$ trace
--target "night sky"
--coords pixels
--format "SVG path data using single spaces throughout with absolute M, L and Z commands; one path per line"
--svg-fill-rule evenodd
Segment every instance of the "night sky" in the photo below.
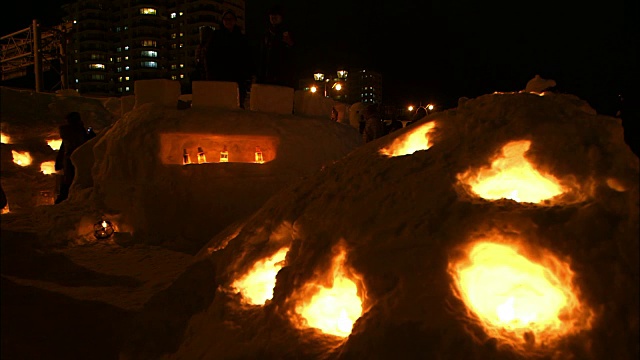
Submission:
M 556 91 L 574 94 L 588 101 L 601 113 L 614 115 L 619 107 L 619 95 L 630 95 L 624 87 L 638 61 L 638 31 L 634 28 L 632 14 L 638 14 L 637 5 L 621 0 L 609 0 L 600 4 L 584 1 L 521 1 L 433 0 L 429 1 L 331 0 L 316 2 L 280 0 L 298 47 L 298 76 L 309 77 L 316 71 L 333 72 L 340 67 L 369 67 L 383 73 L 385 103 L 400 105 L 434 102 L 444 108 L 454 107 L 459 97 L 474 97 L 495 91 L 512 91 L 524 89 L 527 81 L 537 75 L 557 81 Z M 16 1 L 17 12 L 2 11 L 2 35 L 27 27 L 35 17 L 45 25 L 59 23 L 61 13 L 59 6 L 68 1 L 50 0 L 41 5 L 33 1 Z M 267 23 L 266 10 L 274 3 L 264 0 L 246 0 L 246 32 L 253 45 L 257 45 Z

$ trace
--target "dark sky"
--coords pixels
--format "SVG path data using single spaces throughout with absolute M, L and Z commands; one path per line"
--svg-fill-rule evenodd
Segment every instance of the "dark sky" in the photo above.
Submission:
M 611 0 L 600 3 L 574 0 L 500 1 L 483 2 L 475 0 L 386 0 L 327 0 L 320 2 L 280 0 L 286 11 L 285 18 L 298 45 L 299 75 L 309 76 L 316 70 L 334 72 L 338 67 L 363 66 L 376 69 L 383 74 L 385 102 L 399 104 L 435 102 L 446 108 L 454 106 L 458 97 L 473 97 L 496 91 L 513 91 L 523 89 L 527 81 L 537 74 L 557 81 L 557 91 L 574 94 L 590 102 L 600 113 L 614 112 L 618 95 L 626 92 L 624 85 L 631 75 L 632 65 L 638 62 L 638 32 L 632 14 L 638 14 L 638 6 L 629 1 Z M 50 0 L 41 5 L 33 1 L 14 2 L 18 8 L 17 12 L 2 11 L 2 35 L 28 26 L 34 17 L 45 23 L 55 23 L 60 14 L 59 5 L 67 1 Z M 246 0 L 247 34 L 255 45 L 266 24 L 266 10 L 273 2 L 262 0 Z

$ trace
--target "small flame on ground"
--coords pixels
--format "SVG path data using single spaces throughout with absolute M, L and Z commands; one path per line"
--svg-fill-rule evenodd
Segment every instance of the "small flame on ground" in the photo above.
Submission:
M 9 204 L 8 204 L 3 208 L 1 209 L 0 214 L 5 214 L 10 212 Z
M 392 157 L 412 154 L 417 151 L 429 149 L 432 145 L 429 140 L 429 133 L 435 129 L 435 121 L 432 121 L 419 126 L 413 125 L 412 130 L 395 139 L 390 146 L 380 149 L 380 154 Z
M 47 161 L 42 163 L 41 162 L 40 168 L 41 172 L 46 175 L 53 174 L 56 172 L 55 167 L 55 161 Z
M 62 140 L 60 139 L 51 139 L 47 140 L 47 145 L 52 149 L 56 151 L 57 151 L 60 149 L 62 142 Z
M 32 160 L 32 159 L 29 152 L 20 152 L 13 150 L 12 149 L 13 161 L 14 163 L 21 166 L 27 166 L 31 164 Z
M 319 329 L 325 333 L 341 337 L 347 337 L 351 333 L 354 322 L 363 314 L 362 301 L 358 295 L 358 289 L 356 283 L 351 279 L 347 277 L 344 266 L 347 251 L 343 251 L 334 258 L 333 269 L 333 283 L 331 288 L 315 283 L 307 283 L 302 290 L 302 293 L 312 293 L 311 297 L 297 303 L 295 310 L 306 322 L 306 326 Z
M 577 290 L 572 283 L 573 273 L 568 263 L 559 260 L 551 254 L 545 254 L 542 260 L 545 264 L 535 263 L 519 253 L 515 246 L 490 242 L 479 241 L 471 245 L 466 253 L 467 257 L 448 267 L 454 280 L 456 292 L 468 308 L 473 312 L 488 335 L 510 344 L 516 349 L 521 349 L 531 341 L 547 345 L 551 344 L 563 336 L 590 328 L 591 311 L 581 304 L 577 294 Z
M 531 142 L 526 140 L 507 143 L 502 149 L 502 156 L 494 160 L 489 169 L 470 170 L 458 176 L 458 180 L 471 186 L 474 193 L 487 200 L 508 199 L 520 202 L 538 203 L 561 194 L 566 191 L 555 177 L 539 173 L 523 155 L 529 149 Z
M 241 293 L 243 299 L 243 303 L 254 305 L 264 305 L 266 301 L 272 299 L 273 295 L 273 290 L 275 286 L 277 273 L 282 267 L 289 248 L 287 247 L 281 249 L 276 253 L 270 257 L 257 261 L 249 271 L 231 285 L 234 290 Z
M 11 139 L 9 135 L 5 134 L 0 132 L 0 143 L 5 144 L 11 144 Z

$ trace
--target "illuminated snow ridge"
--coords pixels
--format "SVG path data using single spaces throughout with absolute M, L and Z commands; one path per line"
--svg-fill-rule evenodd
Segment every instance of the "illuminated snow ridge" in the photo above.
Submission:
M 29 152 L 20 152 L 13 150 L 12 149 L 13 161 L 14 163 L 20 166 L 27 166 L 31 164 L 32 160 L 32 159 Z
M 276 275 L 283 265 L 289 248 L 286 247 L 281 249 L 273 255 L 267 258 L 257 261 L 250 270 L 232 284 L 231 287 L 242 295 L 242 303 L 253 305 L 264 305 L 266 301 L 272 299 L 273 295 L 273 291 L 276 281 Z
M 333 264 L 328 285 L 318 282 L 309 282 L 299 291 L 300 299 L 296 302 L 295 311 L 298 316 L 292 319 L 299 328 L 309 327 L 319 329 L 324 333 L 341 337 L 347 337 L 351 333 L 353 325 L 363 312 L 362 303 L 356 283 L 358 279 L 346 269 L 345 264 L 346 252 L 343 248 L 333 260 Z
M 408 155 L 420 150 L 428 150 L 432 145 L 429 138 L 430 133 L 435 129 L 435 120 L 427 123 L 419 125 L 412 125 L 408 132 L 398 137 L 387 147 L 380 149 L 380 154 L 390 157 Z
M 590 328 L 592 313 L 579 299 L 579 291 L 572 283 L 574 274 L 569 265 L 546 251 L 542 251 L 543 255 L 538 262 L 532 261 L 521 253 L 517 246 L 488 240 L 475 242 L 466 249 L 464 258 L 449 264 L 449 271 L 454 280 L 454 292 L 464 303 L 476 321 L 490 337 L 494 337 L 518 351 L 548 349 L 562 337 Z
M 57 151 L 60 149 L 62 142 L 62 140 L 60 139 L 51 139 L 47 140 L 47 145 L 52 149 L 56 151 Z
M 458 180 L 470 186 L 472 191 L 478 196 L 488 200 L 509 199 L 519 202 L 539 203 L 545 200 L 550 199 L 567 191 L 559 183 L 558 179 L 551 175 L 539 173 L 524 156 L 525 152 L 529 149 L 531 142 L 527 140 L 509 142 L 502 149 L 502 154 L 492 162 L 490 168 L 474 169 L 458 175 Z

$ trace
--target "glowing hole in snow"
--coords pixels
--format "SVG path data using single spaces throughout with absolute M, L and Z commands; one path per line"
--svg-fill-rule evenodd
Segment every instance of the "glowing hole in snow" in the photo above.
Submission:
M 539 263 L 535 263 L 519 253 L 514 246 L 489 242 L 477 242 L 468 249 L 465 258 L 453 264 L 449 264 L 449 270 L 454 280 L 456 293 L 477 317 L 480 324 L 489 335 L 520 349 L 526 344 L 531 345 L 535 343 L 548 345 L 563 336 L 590 328 L 591 311 L 581 304 L 578 298 L 577 289 L 572 283 L 573 273 L 568 264 L 559 260 L 553 255 L 546 253 Z
M 18 152 L 14 150 L 12 150 L 13 160 L 14 163 L 21 166 L 27 166 L 31 164 L 32 160 L 31 156 L 30 156 L 29 152 Z
M 362 301 L 359 296 L 356 284 L 346 273 L 344 266 L 346 251 L 342 250 L 334 259 L 332 273 L 332 282 L 331 287 L 316 283 L 307 283 L 300 292 L 304 294 L 310 294 L 310 296 L 298 302 L 295 309 L 296 313 L 305 320 L 297 324 L 301 327 L 310 327 L 319 329 L 325 333 L 342 337 L 346 337 L 351 333 L 353 325 L 362 314 Z
M 55 162 L 53 161 L 48 161 L 41 163 L 40 168 L 41 172 L 46 175 L 55 173 L 56 172 L 55 167 Z
M 5 144 L 11 144 L 11 139 L 9 135 L 5 134 L 0 132 L 0 143 Z
M 51 140 L 47 140 L 47 145 L 52 149 L 56 151 L 57 151 L 60 149 L 62 142 L 62 140 L 60 139 L 49 139 Z
M 435 129 L 435 121 L 432 121 L 425 124 L 419 125 L 412 125 L 411 130 L 395 139 L 389 146 L 380 150 L 380 154 L 392 157 L 412 154 L 415 152 L 421 150 L 426 150 L 432 146 L 429 140 L 429 133 Z
M 472 191 L 482 198 L 491 200 L 504 199 L 511 199 L 518 202 L 538 203 L 566 192 L 556 178 L 550 175 L 542 175 L 525 159 L 524 154 L 530 147 L 531 141 L 524 140 L 511 142 L 504 146 L 502 150 L 502 155 L 493 161 L 489 169 L 485 168 L 474 171 L 470 170 L 458 176 L 458 180 L 471 186 Z
M 0 214 L 5 214 L 10 212 L 9 204 L 8 203 L 5 207 L 0 210 Z
M 289 248 L 286 247 L 281 249 L 271 257 L 257 261 L 247 273 L 237 280 L 233 282 L 231 286 L 234 290 L 241 293 L 243 299 L 243 303 L 254 305 L 262 305 L 273 297 L 273 290 L 275 286 L 277 273 L 282 267 Z

